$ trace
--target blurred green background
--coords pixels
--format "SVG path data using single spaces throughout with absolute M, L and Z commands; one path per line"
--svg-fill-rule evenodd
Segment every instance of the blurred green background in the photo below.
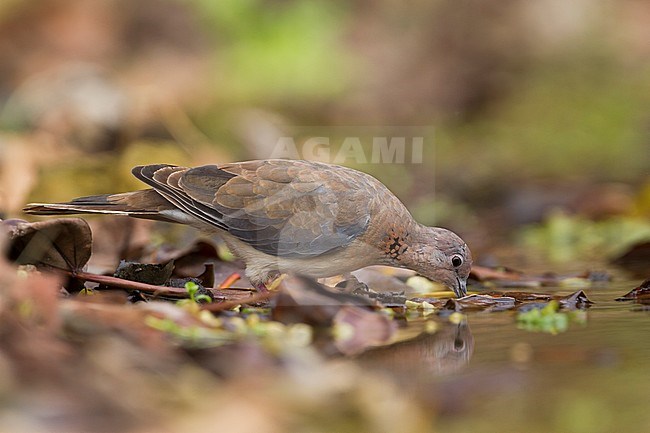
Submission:
M 561 2 L 557 0 L 410 1 L 366 0 L 353 2 L 256 0 L 4 0 L 0 8 L 0 210 L 6 216 L 18 216 L 24 202 L 63 200 L 79 195 L 142 187 L 130 177 L 130 166 L 151 162 L 195 164 L 271 157 L 279 136 L 293 136 L 297 144 L 311 135 L 336 137 L 342 126 L 363 138 L 382 128 L 424 127 L 429 132 L 421 164 L 347 164 L 375 174 L 402 198 L 422 223 L 444 225 L 462 233 L 479 256 L 488 254 L 494 245 L 514 241 L 523 247 L 550 247 L 558 261 L 587 252 L 597 255 L 619 248 L 621 243 L 647 237 L 650 202 L 650 3 L 639 0 Z M 595 236 L 593 241 L 568 242 L 556 229 L 562 218 Z M 586 226 L 584 221 L 605 221 L 605 228 Z

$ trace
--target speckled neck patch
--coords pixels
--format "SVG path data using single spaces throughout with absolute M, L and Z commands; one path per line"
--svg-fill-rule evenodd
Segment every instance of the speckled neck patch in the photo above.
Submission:
M 391 227 L 391 228 L 382 240 L 383 253 L 394 260 L 399 261 L 404 253 L 408 250 L 410 238 L 408 231 L 399 228 Z

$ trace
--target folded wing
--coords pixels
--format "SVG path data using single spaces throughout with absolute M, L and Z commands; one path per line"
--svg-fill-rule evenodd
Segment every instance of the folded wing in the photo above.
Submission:
M 283 257 L 308 257 L 317 256 L 346 246 L 365 231 L 369 225 L 373 191 L 366 174 L 334 166 L 309 161 L 266 160 L 188 168 L 166 165 L 137 166 L 133 171 L 134 175 L 149 185 L 178 208 L 204 222 L 224 230 L 262 252 Z

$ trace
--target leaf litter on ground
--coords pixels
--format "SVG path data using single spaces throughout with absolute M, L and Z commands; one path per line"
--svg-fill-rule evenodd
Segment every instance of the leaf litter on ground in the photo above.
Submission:
M 589 308 L 590 302 L 582 289 L 566 296 L 513 291 L 474 293 L 459 300 L 433 286 L 435 296 L 408 297 L 403 289 L 380 291 L 353 277 L 348 277 L 336 287 L 327 287 L 311 279 L 298 276 L 286 276 L 270 293 L 256 293 L 242 281 L 238 281 L 243 270 L 236 262 L 224 261 L 215 256 L 216 249 L 203 240 L 183 249 L 157 255 L 151 267 L 156 272 L 140 281 L 130 281 L 125 278 L 138 279 L 150 265 L 138 262 L 143 258 L 134 257 L 126 272 L 116 276 L 92 274 L 82 270 L 89 254 L 81 254 L 65 242 L 80 240 L 82 246 L 89 242 L 83 223 L 57 222 L 42 226 L 3 222 L 6 231 L 19 234 L 8 241 L 13 255 L 28 247 L 24 240 L 43 229 L 48 242 L 38 242 L 46 251 L 29 259 L 37 267 L 23 266 L 17 270 L 4 263 L 9 272 L 22 273 L 34 284 L 49 287 L 45 293 L 24 291 L 23 295 L 39 298 L 16 306 L 18 320 L 34 319 L 43 315 L 52 333 L 34 337 L 34 342 L 68 354 L 55 361 L 71 366 L 76 365 L 70 360 L 91 356 L 86 351 L 95 346 L 97 356 L 123 356 L 122 365 L 154 357 L 159 361 L 150 363 L 151 370 L 178 372 L 190 359 L 199 376 L 210 375 L 206 383 L 223 378 L 245 378 L 255 369 L 262 381 L 267 370 L 284 371 L 290 364 L 337 355 L 356 356 L 401 342 L 413 348 L 431 344 L 453 345 L 448 362 L 438 357 L 430 360 L 433 369 L 460 368 L 466 358 L 460 357 L 458 329 L 467 329 L 467 314 L 477 311 L 490 312 L 518 309 L 517 324 L 528 329 L 557 333 L 566 329 L 563 318 L 573 309 Z M 69 283 L 59 277 L 50 277 L 46 270 L 60 267 L 84 280 L 100 282 L 91 296 L 76 295 L 64 299 L 58 292 Z M 55 236 L 52 228 L 61 225 L 74 233 L 66 239 Z M 403 334 L 424 317 L 425 325 L 412 335 Z M 202 303 L 201 283 L 213 298 L 214 302 Z M 147 371 L 126 374 L 135 376 L 134 382 L 146 380 Z M 451 343 L 442 338 L 446 329 L 456 330 Z M 93 404 L 109 404 L 106 396 L 83 407 L 93 409 Z M 80 366 L 90 374 L 100 374 L 97 366 Z M 145 403 L 133 403 L 144 412 L 154 410 Z M 45 369 L 45 360 L 30 360 L 38 368 Z M 71 381 L 69 389 L 84 387 L 79 381 Z M 70 375 L 66 367 L 50 367 L 62 371 L 62 377 Z M 131 419 L 117 409 L 115 419 Z M 16 345 L 21 338 L 12 338 L 5 343 Z M 229 288 L 236 280 L 245 287 Z M 61 252 L 73 256 L 54 259 Z M 11 362 L 23 359 L 11 354 Z M 22 227 L 20 232 L 11 231 L 14 226 Z M 520 272 L 519 282 L 528 278 Z M 29 357 L 39 356 L 34 348 Z M 405 273 L 403 281 L 414 277 Z M 178 287 L 168 287 L 173 279 Z M 130 306 L 128 298 L 139 302 Z M 182 272 L 176 271 L 180 261 Z M 152 402 L 160 401 L 149 395 Z M 0 309 L 7 306 L 0 301 Z

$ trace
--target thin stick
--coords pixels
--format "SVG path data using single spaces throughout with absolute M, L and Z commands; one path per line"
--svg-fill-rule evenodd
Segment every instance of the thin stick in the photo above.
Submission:
M 234 272 L 229 276 L 219 285 L 218 289 L 224 289 L 231 288 L 232 284 L 233 284 L 241 278 L 240 274 L 236 272 Z
M 156 295 L 169 296 L 181 298 L 187 298 L 189 293 L 183 288 L 178 288 L 154 285 L 122 279 L 117 277 L 101 275 L 78 271 L 74 272 L 67 270 L 62 270 L 62 272 L 73 277 L 86 281 L 90 281 L 110 286 L 128 290 L 138 290 L 149 294 Z
M 265 292 L 263 293 L 257 293 L 245 298 L 238 300 L 232 300 L 220 302 L 215 302 L 207 304 L 202 304 L 201 307 L 202 310 L 206 310 L 211 312 L 215 312 L 227 310 L 237 307 L 238 305 L 254 303 L 269 299 L 275 296 L 278 292 Z

